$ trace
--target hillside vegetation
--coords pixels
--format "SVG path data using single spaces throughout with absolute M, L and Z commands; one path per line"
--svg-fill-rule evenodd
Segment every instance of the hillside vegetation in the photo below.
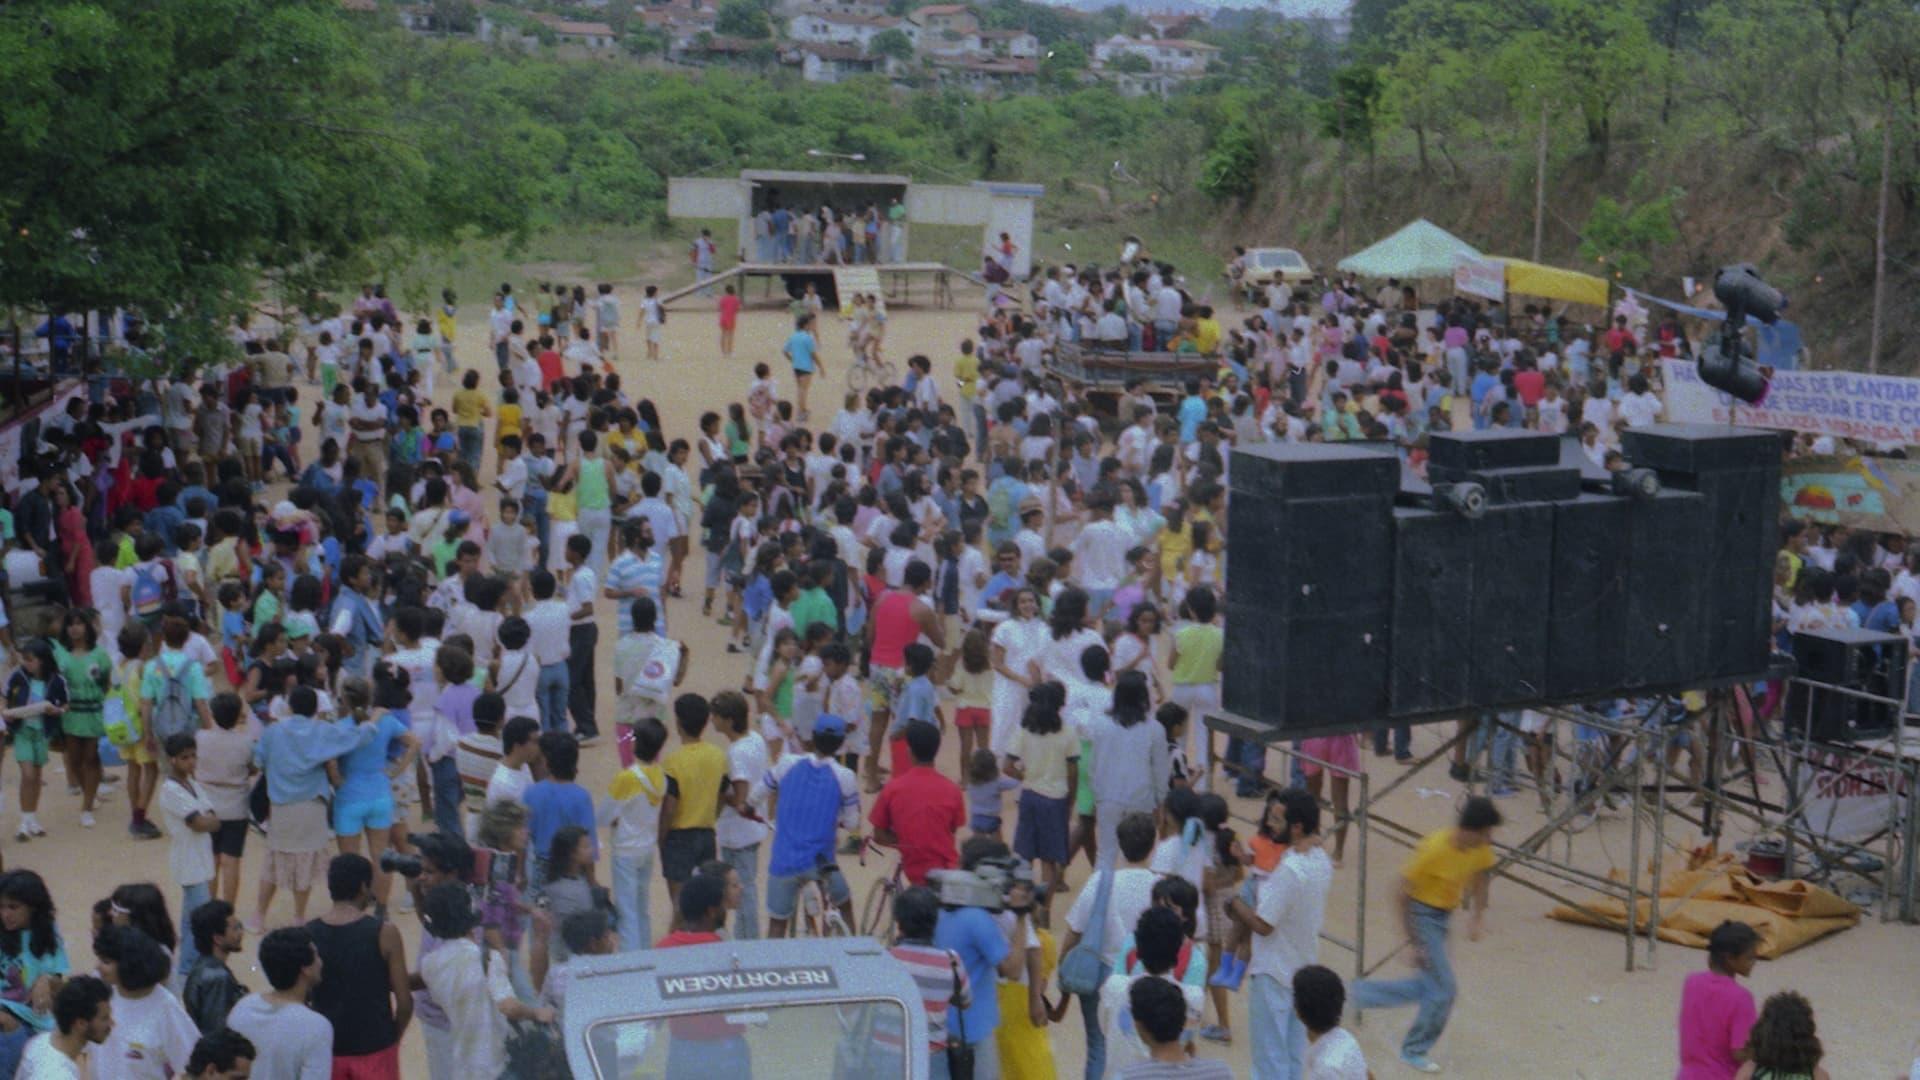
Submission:
M 1246 10 L 1224 14 L 1197 35 L 1223 48 L 1210 74 L 1168 100 L 1120 98 L 1083 71 L 1087 45 L 1105 34 L 1140 30 L 1125 10 L 1086 15 L 1007 0 L 978 5 L 985 25 L 1029 27 L 1053 52 L 1036 93 L 999 99 L 867 80 L 823 87 L 777 72 L 670 69 L 653 60 L 572 58 L 407 35 L 389 16 L 345 13 L 334 0 L 44 0 L 34 17 L 0 16 L 0 52 L 15 75 L 1 128 L 15 151 L 0 166 L 0 294 L 26 311 L 57 304 L 140 304 L 167 330 L 212 348 L 218 335 L 190 334 L 263 289 L 288 297 L 547 233 L 663 236 L 666 178 L 819 165 L 807 150 L 866 155 L 863 168 L 946 182 L 992 177 L 1046 183 L 1037 253 L 1044 260 L 1106 261 L 1127 232 L 1200 275 L 1234 242 L 1293 244 L 1320 266 L 1422 215 L 1492 252 L 1524 256 L 1533 251 L 1535 164 L 1544 133 L 1546 197 L 1540 256 L 1669 296 L 1723 262 L 1752 259 L 1789 290 L 1819 363 L 1865 367 L 1883 161 L 1888 165 L 1887 315 L 1880 369 L 1920 368 L 1920 226 L 1920 12 L 1896 0 L 1358 0 L 1348 41 Z M 932 254 L 963 262 L 975 256 L 961 239 Z

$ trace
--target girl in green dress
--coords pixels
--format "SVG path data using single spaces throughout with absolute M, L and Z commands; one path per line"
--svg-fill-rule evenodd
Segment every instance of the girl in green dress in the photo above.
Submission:
M 81 821 L 84 827 L 95 825 L 94 813 L 103 772 L 98 750 L 99 739 L 104 735 L 104 701 L 110 687 L 114 662 L 107 650 L 98 643 L 99 631 L 91 617 L 78 609 L 65 615 L 59 640 L 51 644 L 55 663 L 68 688 L 68 704 L 59 721 L 64 737 L 63 757 L 69 780 L 80 787 L 83 803 Z

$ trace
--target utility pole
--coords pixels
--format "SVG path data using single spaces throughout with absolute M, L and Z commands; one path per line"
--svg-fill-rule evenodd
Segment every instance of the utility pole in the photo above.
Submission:
M 1341 251 L 1348 251 L 1348 221 L 1349 217 L 1347 151 L 1345 122 L 1346 98 L 1336 84 L 1336 101 L 1337 137 L 1339 145 L 1338 159 L 1340 190 L 1340 231 L 1339 242 Z
M 1892 141 L 1894 116 L 1890 96 L 1883 108 L 1883 142 L 1880 166 L 1880 181 L 1876 229 L 1874 292 L 1871 322 L 1868 370 L 1871 374 L 1877 372 L 1881 352 L 1887 253 L 1887 226 L 1889 213 L 1890 179 L 1892 164 Z
M 1547 158 L 1547 131 L 1548 109 L 1546 99 L 1542 97 L 1540 105 L 1540 118 L 1536 149 L 1536 192 L 1531 260 L 1537 263 L 1541 260 L 1543 240 L 1546 162 Z

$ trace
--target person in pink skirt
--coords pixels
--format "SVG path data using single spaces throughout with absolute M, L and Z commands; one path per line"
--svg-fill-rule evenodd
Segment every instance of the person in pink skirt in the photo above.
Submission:
M 1319 762 L 1325 762 L 1340 769 L 1358 772 L 1361 768 L 1360 737 L 1357 733 L 1302 739 L 1297 748 L 1305 756 L 1299 761 L 1307 788 L 1317 801 L 1321 799 L 1328 772 Z M 1336 815 L 1332 856 L 1334 867 L 1340 867 L 1343 862 L 1348 820 L 1350 815 L 1350 777 L 1343 772 L 1332 772 L 1331 777 L 1331 796 Z

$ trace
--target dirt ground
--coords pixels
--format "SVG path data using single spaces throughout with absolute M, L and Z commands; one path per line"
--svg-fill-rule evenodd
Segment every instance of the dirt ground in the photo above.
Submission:
M 1662 945 L 1654 969 L 1625 973 L 1621 936 L 1548 921 L 1550 900 L 1504 881 L 1495 885 L 1486 938 L 1474 944 L 1456 940 L 1454 957 L 1461 993 L 1450 1024 L 1434 1055 L 1455 1077 L 1647 1078 L 1673 1074 L 1675 1066 L 1675 1015 L 1683 976 L 1704 965 L 1704 953 Z M 1813 1001 L 1834 1077 L 1902 1077 L 1919 1048 L 1914 1004 L 1920 1000 L 1920 931 L 1870 915 L 1860 926 L 1757 969 L 1750 985 L 1758 998 L 1787 987 L 1799 990 Z M 745 398 L 753 364 L 764 359 L 784 377 L 779 348 L 791 325 L 782 309 L 762 304 L 756 283 L 731 362 L 720 360 L 711 301 L 691 297 L 671 309 L 663 363 L 643 363 L 643 338 L 634 325 L 640 290 L 621 287 L 625 314 L 618 367 L 629 395 L 654 399 L 673 437 L 692 435 L 696 415 Z M 166 883 L 166 842 L 136 843 L 126 835 L 124 794 L 104 807 L 95 830 L 80 829 L 77 798 L 67 796 L 58 775 L 51 777 L 41 816 L 51 836 L 24 846 L 4 841 L 7 866 L 34 867 L 51 882 L 76 970 L 93 964 L 85 933 L 88 907 L 120 882 L 159 881 L 175 904 L 178 891 Z M 1325 933 L 1351 943 L 1363 924 L 1369 968 L 1401 943 L 1390 898 L 1403 849 L 1377 832 L 1365 852 L 1367 909 L 1360 918 L 1361 840 L 1355 835 L 1334 887 Z M 946 385 L 958 342 L 971 334 L 979 293 L 964 287 L 953 310 L 896 307 L 889 322 L 888 355 L 897 361 L 914 352 L 928 353 Z M 725 653 L 722 628 L 699 614 L 697 590 L 668 605 L 673 630 L 693 651 L 687 689 L 710 693 L 741 683 L 747 659 Z M 1387 797 L 1378 812 L 1423 831 L 1446 823 L 1461 786 L 1432 769 Z M 1572 860 L 1596 873 L 1628 863 L 1628 818 L 1607 817 L 1572 841 Z M 1394 1060 L 1410 1011 L 1369 1014 L 1356 1030 L 1377 1077 L 1412 1075 Z M 843 382 L 848 347 L 835 319 L 821 333 L 826 370 L 811 404 L 819 425 L 831 420 Z M 461 313 L 458 358 L 491 377 L 482 298 L 473 297 Z M 1052 1033 L 1060 1077 L 1078 1076 L 1085 1045 L 1076 1010 Z M 598 794 L 619 765 L 609 739 L 584 754 L 581 781 Z M 1223 1057 L 1245 1076 L 1247 1028 L 1238 996 L 1231 1016 L 1234 1045 L 1203 1044 L 1203 1055 Z M 1508 840 L 1532 831 L 1542 820 L 1530 796 L 1505 801 Z M 610 711 L 613 614 L 603 600 L 599 701 Z M 263 845 L 256 836 L 248 849 L 240 907 L 250 912 Z M 1351 949 L 1324 942 L 1321 960 L 1350 978 L 1356 965 Z M 1450 724 L 1415 729 L 1414 752 L 1422 756 L 1450 735 Z M 426 1075 L 420 1038 L 410 1032 L 403 1047 L 406 1075 Z M 1399 777 L 1404 768 L 1369 753 L 1364 759 L 1377 785 Z M 845 862 L 858 896 L 882 868 Z M 655 927 L 666 925 L 666 891 L 656 882 L 651 909 Z M 411 951 L 421 932 L 414 915 L 395 915 Z M 283 895 L 270 914 L 273 926 L 293 921 L 291 900 Z M 249 962 L 237 966 L 244 982 L 258 989 L 265 981 Z M 1405 957 L 1395 957 L 1381 971 L 1388 976 L 1406 972 Z M 940 763 L 952 775 L 956 753 L 950 741 Z M 1079 863 L 1068 874 L 1076 888 L 1087 868 Z M 1254 806 L 1236 800 L 1235 811 L 1244 820 Z M 697 561 L 687 579 L 698 584 Z

